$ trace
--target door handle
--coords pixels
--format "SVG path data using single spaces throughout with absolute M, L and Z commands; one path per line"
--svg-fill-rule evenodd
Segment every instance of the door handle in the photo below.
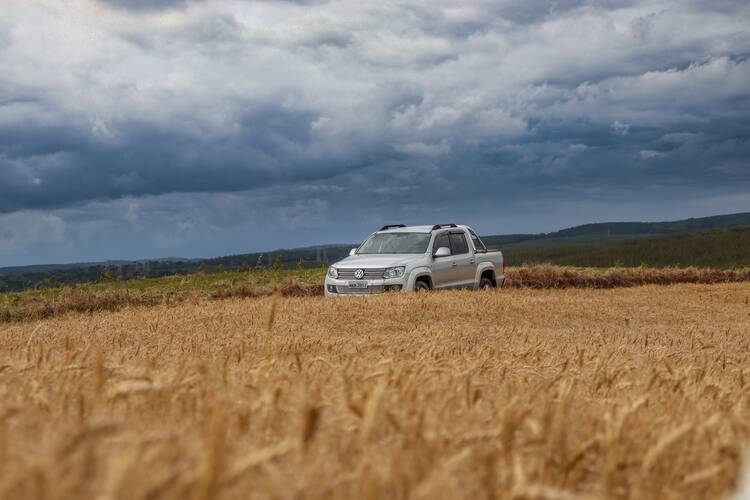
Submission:
M 470 259 L 470 264 L 474 264 L 475 263 L 475 259 L 473 258 Z
M 456 262 L 452 262 L 452 267 L 456 267 L 457 265 L 457 263 Z

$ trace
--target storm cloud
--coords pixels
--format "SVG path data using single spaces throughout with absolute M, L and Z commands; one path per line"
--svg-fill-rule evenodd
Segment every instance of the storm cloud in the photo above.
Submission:
M 264 1 L 8 0 L 0 28 L 0 263 L 156 256 L 165 254 L 210 255 L 332 241 L 355 241 L 382 221 L 426 222 L 462 219 L 485 232 L 538 231 L 605 218 L 655 219 L 738 211 L 747 207 L 750 182 L 750 7 L 746 2 L 650 1 L 608 2 L 477 1 L 321 2 Z

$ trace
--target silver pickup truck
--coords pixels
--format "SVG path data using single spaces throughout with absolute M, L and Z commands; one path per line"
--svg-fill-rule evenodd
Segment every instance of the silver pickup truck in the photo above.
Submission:
M 357 248 L 352 249 L 348 257 L 332 265 L 328 270 L 324 285 L 326 296 L 381 293 L 387 291 L 425 291 L 435 289 L 460 288 L 480 289 L 502 286 L 505 280 L 503 256 L 500 251 L 488 250 L 476 233 L 468 226 L 452 224 L 443 224 L 428 226 L 408 226 L 400 224 L 385 226 L 371 235 Z

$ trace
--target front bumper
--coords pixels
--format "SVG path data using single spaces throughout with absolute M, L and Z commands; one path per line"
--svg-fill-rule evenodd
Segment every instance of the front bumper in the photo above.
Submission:
M 369 295 L 378 294 L 386 292 L 404 291 L 406 287 L 406 277 L 383 279 L 355 280 L 334 279 L 326 277 L 324 285 L 325 296 L 330 297 L 357 295 Z M 366 288 L 354 287 L 349 286 L 349 282 L 366 283 Z

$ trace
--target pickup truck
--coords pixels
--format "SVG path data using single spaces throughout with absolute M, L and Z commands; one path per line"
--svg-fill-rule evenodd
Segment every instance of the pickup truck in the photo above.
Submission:
M 503 254 L 498 250 L 488 250 L 477 234 L 468 225 L 444 224 L 408 227 L 402 224 L 384 226 L 378 231 L 372 234 L 358 247 L 351 250 L 348 257 L 332 265 L 328 270 L 324 285 L 325 296 L 376 294 L 389 291 L 423 291 L 454 288 L 485 289 L 502 286 L 505 280 Z

